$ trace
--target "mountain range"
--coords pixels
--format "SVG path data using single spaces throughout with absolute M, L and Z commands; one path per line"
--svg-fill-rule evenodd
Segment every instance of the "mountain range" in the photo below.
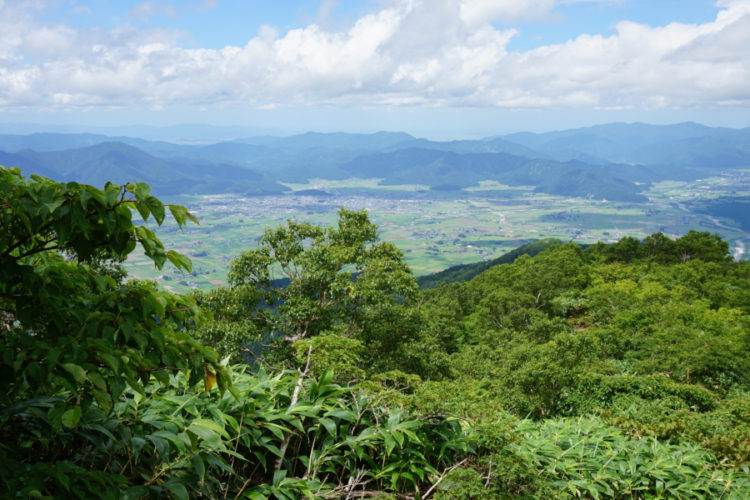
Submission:
M 72 180 L 100 185 L 109 180 L 119 183 L 135 180 L 149 182 L 157 194 L 237 192 L 252 195 L 277 194 L 289 191 L 281 182 L 304 182 L 312 178 L 341 179 L 356 177 L 381 179 L 382 185 L 423 184 L 436 191 L 451 191 L 477 185 L 480 181 L 493 180 L 504 184 L 533 186 L 536 191 L 560 195 L 635 202 L 646 200 L 641 193 L 647 184 L 662 180 L 691 180 L 729 169 L 750 167 L 750 129 L 713 128 L 693 123 L 661 125 L 615 123 L 547 133 L 519 133 L 476 140 L 432 141 L 400 132 L 380 132 L 373 134 L 323 133 L 311 132 L 284 137 L 263 135 L 205 144 L 184 144 L 133 137 L 83 133 L 70 134 L 48 133 L 0 135 L 0 165 L 20 167 L 25 174 L 35 173 L 63 181 Z

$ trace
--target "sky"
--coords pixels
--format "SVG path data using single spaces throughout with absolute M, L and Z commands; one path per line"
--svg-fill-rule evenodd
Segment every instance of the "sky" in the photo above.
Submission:
M 699 122 L 710 126 L 750 127 L 750 0 L 235 0 L 135 1 L 75 0 L 0 0 L 0 125 L 35 124 L 41 129 L 68 124 L 96 127 L 193 123 L 246 126 L 297 133 L 305 130 L 365 132 L 400 130 L 431 138 L 472 138 L 525 130 L 544 131 L 618 121 L 656 123 Z

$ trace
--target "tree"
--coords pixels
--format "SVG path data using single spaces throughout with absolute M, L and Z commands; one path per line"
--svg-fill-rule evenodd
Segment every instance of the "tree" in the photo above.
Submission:
M 534 299 L 532 307 L 549 310 L 551 299 L 561 292 L 585 287 L 590 279 L 589 270 L 584 261 L 582 251 L 578 245 L 570 242 L 562 245 L 551 246 L 534 257 L 522 255 L 512 264 L 493 267 L 473 280 L 474 303 L 480 303 L 483 298 L 492 294 L 495 289 L 506 288 L 524 294 L 531 294 Z
M 692 230 L 675 241 L 675 247 L 680 258 L 683 262 L 692 259 L 699 259 L 708 262 L 721 262 L 731 260 L 728 243 L 722 239 L 719 235 Z
M 216 498 L 263 497 L 290 498 L 347 495 L 367 483 L 379 489 L 416 492 L 430 488 L 431 479 L 467 452 L 461 427 L 456 419 L 413 418 L 403 411 L 375 407 L 362 395 L 334 384 L 330 371 L 314 379 L 286 373 L 246 375 L 247 366 L 234 366 L 238 387 L 230 384 L 229 370 L 212 349 L 204 347 L 187 333 L 204 320 L 193 299 L 158 290 L 154 283 L 134 280 L 121 282 L 107 274 L 107 263 L 122 261 L 139 243 L 159 268 L 168 260 L 189 271 L 190 260 L 165 249 L 149 228 L 133 225 L 132 210 L 161 224 L 168 208 L 181 226 L 193 218 L 183 207 L 161 204 L 144 184 L 108 185 L 102 190 L 75 183 L 59 183 L 39 177 L 23 178 L 18 170 L 0 168 L 0 313 L 0 491 L 26 498 Z M 322 356 L 335 335 L 312 337 L 324 328 L 333 329 L 375 305 L 387 308 L 415 288 L 410 274 L 389 245 L 374 242 L 372 227 L 363 213 L 348 213 L 337 230 L 313 230 L 328 253 L 302 242 L 304 258 L 285 261 L 318 278 L 300 273 L 289 284 L 330 295 L 355 294 L 347 304 L 359 311 L 325 313 L 326 300 L 318 313 L 330 321 L 324 326 L 310 318 L 306 332 L 310 340 L 323 340 Z M 217 297 L 215 308 L 227 298 L 227 319 L 238 312 L 241 303 L 273 290 L 254 290 L 247 296 Z M 349 351 L 336 353 L 337 363 L 347 366 Z M 218 376 L 219 397 L 210 389 L 211 374 Z M 359 341 L 338 336 L 340 344 L 356 347 Z M 293 292 L 281 290 L 290 300 L 278 307 L 295 304 Z M 393 270 L 393 275 L 370 276 L 384 269 Z M 402 286 L 388 285 L 390 279 L 405 280 Z M 334 291 L 334 284 L 346 286 L 344 291 Z
M 385 353 L 393 354 L 399 344 L 407 340 L 417 329 L 412 325 L 410 313 L 400 304 L 412 300 L 417 292 L 417 285 L 400 251 L 390 243 L 378 241 L 376 226 L 370 222 L 366 211 L 351 211 L 343 208 L 339 210 L 337 227 L 323 227 L 289 220 L 285 226 L 266 230 L 257 248 L 246 251 L 232 261 L 227 279 L 235 297 L 241 297 L 246 311 L 244 318 L 251 318 L 254 327 L 245 327 L 250 335 L 252 330 L 288 344 L 323 334 L 333 334 L 362 340 L 369 360 Z M 222 318 L 241 319 L 220 306 L 217 311 Z M 199 298 L 205 303 L 216 302 L 221 291 L 217 291 L 210 297 Z M 224 300 L 223 304 L 233 304 L 232 300 Z
M 622 238 L 617 242 L 606 247 L 606 253 L 609 260 L 610 261 L 630 262 L 638 257 L 640 243 L 638 239 L 630 236 L 627 236 Z
M 181 269 L 190 270 L 191 260 L 173 251 L 167 251 L 151 229 L 133 224 L 132 213 L 136 209 L 146 221 L 150 216 L 160 225 L 168 208 L 181 228 L 188 220 L 197 221 L 183 206 L 165 205 L 149 193 L 149 187 L 142 183 L 119 186 L 108 183 L 103 190 L 73 182 L 61 183 L 37 176 L 25 179 L 18 169 L 0 168 L 0 323 L 0 341 L 0 460 L 3 464 L 2 481 L 19 480 L 61 496 L 66 483 L 49 480 L 50 471 L 64 463 L 70 472 L 81 471 L 82 456 L 92 459 L 105 443 L 92 437 L 70 448 L 70 433 L 89 412 L 108 415 L 126 387 L 141 393 L 151 377 L 163 383 L 177 370 L 187 370 L 195 381 L 203 377 L 205 367 L 217 375 L 221 390 L 232 386 L 227 371 L 218 362 L 216 352 L 201 345 L 184 331 L 187 325 L 200 320 L 199 310 L 191 299 L 159 290 L 152 284 L 137 281 L 119 282 L 102 270 L 101 262 L 123 260 L 139 243 L 158 268 L 168 260 Z M 101 494 L 101 486 L 120 482 L 119 475 L 103 475 L 97 479 L 88 476 L 92 495 Z
M 648 236 L 642 241 L 641 254 L 647 258 L 663 264 L 677 262 L 675 246 L 675 242 L 659 231 Z

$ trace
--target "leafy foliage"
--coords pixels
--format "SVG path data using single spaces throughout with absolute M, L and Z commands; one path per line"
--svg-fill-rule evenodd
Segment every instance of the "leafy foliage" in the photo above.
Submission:
M 750 365 L 746 355 L 750 346 L 748 296 L 750 278 L 748 262 L 731 262 L 726 242 L 706 233 L 692 232 L 674 241 L 656 233 L 641 242 L 629 237 L 611 246 L 600 244 L 582 250 L 569 243 L 549 248 L 533 258 L 521 257 L 512 263 L 493 267 L 466 283 L 456 283 L 425 292 L 423 335 L 442 347 L 442 352 L 425 351 L 427 359 L 415 367 L 428 380 L 414 390 L 414 405 L 425 410 L 442 409 L 482 423 L 503 411 L 537 420 L 538 442 L 525 449 L 521 436 L 505 433 L 518 450 L 547 446 L 556 439 L 552 430 L 564 418 L 596 414 L 625 431 L 630 438 L 610 436 L 627 446 L 646 447 L 646 437 L 656 439 L 647 446 L 676 446 L 694 450 L 695 466 L 709 471 L 725 467 L 739 475 L 735 485 L 746 483 L 748 462 L 747 413 Z M 503 460 L 509 474 L 496 492 L 500 497 L 512 490 L 518 494 L 557 497 L 563 494 L 552 476 L 539 475 L 526 459 L 500 445 L 485 453 L 474 467 L 485 481 L 488 457 L 492 457 L 500 477 Z M 698 479 L 681 477 L 675 468 L 665 472 L 672 484 L 687 484 L 695 490 L 665 493 L 666 483 L 649 482 L 643 492 L 632 492 L 630 496 L 708 494 Z M 606 492 L 585 490 L 590 478 L 578 477 L 566 494 L 607 496 Z M 454 471 L 451 476 L 471 493 L 471 474 Z M 448 374 L 420 370 L 433 361 L 448 367 Z M 711 488 L 711 495 L 744 496 Z M 626 487 L 609 485 L 611 492 Z
M 5 468 L 3 476 L 36 486 L 28 491 L 40 493 L 69 491 L 71 474 L 89 477 L 92 484 L 121 484 L 121 476 L 82 471 L 83 459 L 69 443 L 70 434 L 93 413 L 111 414 L 126 388 L 142 393 L 150 377 L 165 383 L 173 371 L 192 367 L 195 379 L 201 378 L 204 362 L 218 374 L 221 390 L 231 387 L 231 381 L 212 350 L 206 349 L 183 331 L 186 324 L 200 319 L 199 312 L 191 300 L 157 290 L 154 285 L 135 281 L 120 283 L 87 264 L 101 257 L 124 258 L 139 243 L 158 267 L 168 260 L 183 268 L 190 268 L 190 260 L 165 248 L 150 229 L 132 224 L 131 210 L 162 223 L 168 208 L 181 226 L 194 217 L 181 206 L 165 206 L 142 184 L 119 186 L 109 184 L 102 190 L 74 183 L 61 184 L 37 176 L 25 180 L 17 169 L 0 170 L 0 194 L 2 234 L 0 241 L 0 308 L 3 332 L 0 344 L 3 390 L 0 396 L 0 455 Z M 53 478 L 39 483 L 39 477 Z
M 692 232 L 674 241 L 661 234 L 583 249 L 571 243 L 551 245 L 534 256 L 520 255 L 471 279 L 420 292 L 397 248 L 380 240 L 366 213 L 341 209 L 337 228 L 295 222 L 267 231 L 258 245 L 233 260 L 228 286 L 185 298 L 158 289 L 154 283 L 124 280 L 118 265 L 139 244 L 159 268 L 167 262 L 189 271 L 190 259 L 165 249 L 151 229 L 133 224 L 132 211 L 161 225 L 169 211 L 180 227 L 194 218 L 184 207 L 162 204 L 143 183 L 99 189 L 74 183 L 61 184 L 39 177 L 23 178 L 17 170 L 0 169 L 0 330 L 0 487 L 21 497 L 190 498 L 344 498 L 394 495 L 445 498 L 602 498 L 689 497 L 742 498 L 750 496 L 750 332 L 750 265 L 727 258 L 728 244 L 708 233 Z M 298 370 L 266 369 L 275 364 Z
M 218 289 L 198 297 L 199 302 L 210 306 L 218 319 L 227 322 L 212 327 L 240 338 L 245 342 L 281 340 L 287 344 L 321 335 L 336 335 L 356 339 L 365 345 L 362 363 L 375 366 L 380 360 L 399 356 L 399 345 L 413 335 L 414 329 L 409 309 L 402 307 L 402 303 L 411 301 L 417 293 L 416 283 L 399 250 L 390 243 L 377 241 L 377 228 L 369 220 L 366 213 L 340 209 L 338 227 L 326 228 L 290 220 L 286 226 L 266 230 L 257 248 L 246 251 L 232 261 L 228 278 L 230 289 Z M 197 335 L 204 339 L 213 335 L 205 330 L 198 330 Z M 258 357 L 251 346 L 244 351 Z M 291 355 L 280 352 L 282 359 Z
M 372 406 L 366 396 L 333 383 L 325 351 L 338 342 L 349 348 L 361 341 L 340 336 L 312 336 L 321 331 L 311 318 L 309 353 L 314 356 L 317 379 L 290 372 L 246 374 L 247 365 L 233 370 L 186 332 L 200 326 L 203 315 L 191 299 L 158 290 L 154 284 L 135 281 L 119 282 L 89 264 L 103 257 L 122 259 L 139 244 L 158 267 L 167 261 L 189 270 L 190 260 L 164 248 L 152 230 L 132 223 L 131 210 L 162 224 L 168 208 L 180 226 L 193 218 L 183 207 L 162 205 L 143 184 L 120 186 L 108 184 L 103 191 L 74 183 L 62 184 L 38 177 L 26 181 L 17 170 L 2 170 L 3 241 L 1 298 L 3 335 L 0 347 L 4 388 L 0 401 L 0 478 L 3 490 L 25 497 L 187 498 L 194 495 L 258 498 L 292 498 L 347 494 L 355 489 L 420 492 L 428 487 L 432 476 L 469 451 L 459 420 L 436 416 L 417 419 L 402 410 Z M 330 277 L 342 292 L 324 278 L 309 275 L 291 284 L 306 290 L 311 283 L 325 283 L 323 293 L 350 294 L 349 306 L 363 309 L 352 316 L 334 304 L 320 304 L 332 310 L 326 327 L 336 330 L 342 318 L 370 318 L 393 307 L 416 286 L 394 248 L 382 243 L 365 248 L 362 243 L 375 237 L 363 213 L 342 214 L 347 231 L 329 232 L 329 250 L 343 259 Z M 310 300 L 303 295 L 290 296 L 280 307 L 289 320 L 300 319 Z M 312 246 L 310 272 L 320 273 L 331 263 Z M 233 320 L 230 306 L 245 298 L 233 296 L 222 303 L 220 295 L 212 305 Z M 347 350 L 332 367 L 355 366 Z M 304 233 L 326 235 L 323 229 L 305 228 Z M 343 266 L 363 264 L 346 276 Z M 217 380 L 219 395 L 210 391 Z M 269 318 L 273 311 L 260 311 Z
M 580 419 L 571 420 L 548 420 L 543 423 L 521 422 L 518 427 L 523 436 L 514 447 L 516 453 L 536 468 L 555 498 L 640 498 L 652 495 L 677 498 L 706 498 L 741 497 L 750 493 L 750 481 L 746 475 L 712 469 L 715 460 L 710 453 L 694 445 L 684 444 L 677 445 L 663 444 L 653 439 L 627 439 L 620 433 L 607 427 L 599 419 Z

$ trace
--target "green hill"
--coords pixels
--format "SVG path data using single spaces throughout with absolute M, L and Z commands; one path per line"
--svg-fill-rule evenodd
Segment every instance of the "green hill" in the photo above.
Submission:
M 535 186 L 537 191 L 566 196 L 604 198 L 611 200 L 637 202 L 647 200 L 640 193 L 642 188 L 616 174 L 620 170 L 615 166 L 596 166 L 577 161 L 563 162 L 525 157 L 504 153 L 483 153 L 461 154 L 433 149 L 410 148 L 386 153 L 378 153 L 360 156 L 342 165 L 343 170 L 356 177 L 368 178 L 379 177 L 384 185 L 413 184 L 426 184 L 437 190 L 456 190 L 476 185 L 483 180 L 494 180 L 504 184 Z
M 492 267 L 502 264 L 508 264 L 513 263 L 516 259 L 522 255 L 534 256 L 553 245 L 561 245 L 562 241 L 552 238 L 546 238 L 523 245 L 495 259 L 476 263 L 453 266 L 440 272 L 424 276 L 417 277 L 417 281 L 421 289 L 425 289 L 434 288 L 443 283 L 450 283 L 462 281 L 468 281 Z
M 244 193 L 250 195 L 283 193 L 286 188 L 256 171 L 235 164 L 192 158 L 158 158 L 136 147 L 120 142 L 103 142 L 91 146 L 53 151 L 37 151 L 25 149 L 14 154 L 0 152 L 0 164 L 10 167 L 17 167 L 27 174 L 37 173 L 59 181 L 73 181 L 103 185 L 110 179 L 118 183 L 130 182 L 137 179 L 149 183 L 158 195 L 193 193 Z

